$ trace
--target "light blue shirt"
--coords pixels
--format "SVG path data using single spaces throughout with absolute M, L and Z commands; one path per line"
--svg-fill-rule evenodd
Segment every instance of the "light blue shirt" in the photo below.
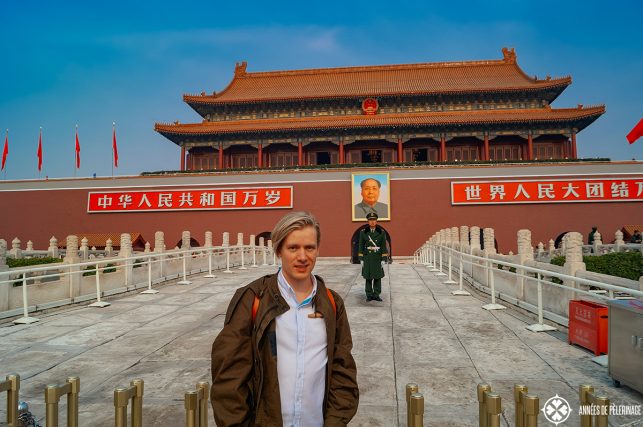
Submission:
M 276 318 L 277 364 L 283 427 L 323 427 L 323 407 L 327 361 L 327 338 L 324 318 L 309 318 L 308 315 L 315 312 L 312 301 L 317 291 L 317 280 L 312 276 L 313 288 L 310 294 L 301 303 L 297 302 L 296 294 L 280 270 L 278 277 L 278 287 L 281 294 L 291 309 Z

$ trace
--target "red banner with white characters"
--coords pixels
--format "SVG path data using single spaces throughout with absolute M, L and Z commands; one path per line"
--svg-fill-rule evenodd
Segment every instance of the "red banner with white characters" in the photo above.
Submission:
M 634 178 L 626 177 L 624 178 L 594 179 L 558 179 L 554 180 L 546 179 L 538 180 L 504 181 L 468 181 L 464 182 L 456 181 L 451 182 L 451 205 L 502 204 L 542 203 L 604 202 L 643 201 L 643 177 Z
M 176 211 L 221 210 L 256 209 L 274 209 L 293 208 L 293 186 L 284 186 L 282 187 L 222 188 L 177 189 L 166 190 L 120 191 L 91 192 L 88 195 L 88 213 L 119 212 Z

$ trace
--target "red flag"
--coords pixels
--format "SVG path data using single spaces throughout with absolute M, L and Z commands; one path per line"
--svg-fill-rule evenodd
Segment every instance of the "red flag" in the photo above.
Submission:
M 39 140 L 37 152 L 38 162 L 38 171 L 40 172 L 42 168 L 43 153 L 42 150 L 42 129 L 40 129 Z
M 114 166 L 117 167 L 118 167 L 118 152 L 116 139 L 115 128 L 115 124 L 113 124 L 113 152 Z
M 80 167 L 80 147 L 77 127 L 76 129 L 75 145 L 76 163 L 76 168 L 79 169 Z
M 8 154 L 9 150 L 8 149 L 8 131 L 5 140 L 3 152 L 2 157 L 1 167 L 0 170 L 4 170 L 5 168 L 6 161 Z
M 631 144 L 635 142 L 639 137 L 643 136 L 643 119 L 641 119 L 638 123 L 630 132 L 626 137 L 629 143 Z

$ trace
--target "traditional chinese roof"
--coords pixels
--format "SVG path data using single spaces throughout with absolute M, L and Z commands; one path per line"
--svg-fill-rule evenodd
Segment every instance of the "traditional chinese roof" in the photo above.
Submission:
M 536 109 L 516 109 L 405 113 L 366 115 L 349 115 L 243 120 L 207 122 L 192 124 L 155 124 L 155 130 L 174 142 L 179 143 L 186 136 L 236 134 L 263 132 L 305 131 L 321 129 L 339 130 L 373 128 L 416 127 L 435 127 L 455 125 L 485 125 L 523 123 L 570 122 L 580 130 L 588 125 L 605 112 L 605 106 L 600 106 L 554 109 L 547 107 Z
M 264 72 L 247 72 L 246 61 L 236 65 L 234 77 L 230 84 L 220 93 L 193 95 L 184 95 L 184 101 L 199 112 L 199 105 L 211 105 L 229 103 L 251 103 L 334 98 L 379 97 L 408 95 L 456 94 L 465 93 L 527 91 L 553 89 L 553 97 L 550 102 L 571 83 L 571 77 L 538 79 L 527 75 L 517 64 L 515 50 L 503 48 L 503 59 L 494 60 L 446 62 L 314 69 Z
M 643 225 L 631 224 L 629 225 L 624 225 L 622 229 L 624 236 L 624 238 L 625 242 L 629 242 L 629 241 L 634 233 L 635 230 L 643 231 Z
M 117 250 L 120 249 L 121 233 L 84 233 L 73 233 L 71 234 L 77 236 L 79 240 L 78 243 L 80 248 L 82 238 L 88 238 L 88 248 L 96 247 L 98 249 L 104 249 L 106 246 L 106 241 L 111 238 L 112 242 L 112 247 Z M 143 237 L 141 233 L 135 233 L 129 233 L 130 235 L 133 249 L 144 249 L 146 241 Z M 66 248 L 66 240 L 62 240 L 58 242 L 58 247 L 62 248 Z

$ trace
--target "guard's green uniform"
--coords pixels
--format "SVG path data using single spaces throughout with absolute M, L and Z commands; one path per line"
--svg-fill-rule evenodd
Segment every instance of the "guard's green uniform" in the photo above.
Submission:
M 384 277 L 384 271 L 381 264 L 388 256 L 388 251 L 386 247 L 386 239 L 384 230 L 377 225 L 374 230 L 369 227 L 360 231 L 358 249 L 358 256 L 360 261 L 363 261 L 362 276 L 366 279 L 365 288 L 366 295 L 369 300 L 374 297 L 378 297 L 381 292 L 381 278 Z

